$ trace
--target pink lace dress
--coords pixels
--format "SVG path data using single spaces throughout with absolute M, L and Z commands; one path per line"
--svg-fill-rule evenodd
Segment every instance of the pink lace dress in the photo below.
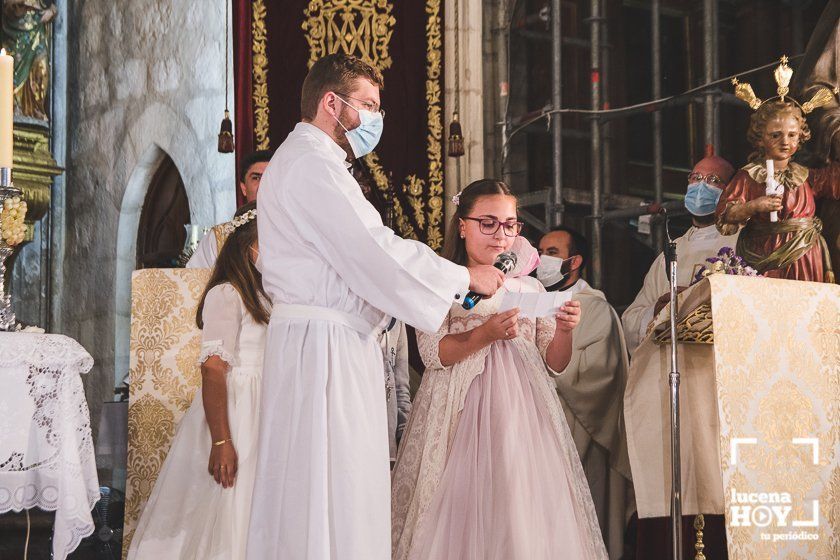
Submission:
M 588 485 L 551 378 L 555 374 L 544 363 L 545 352 L 554 335 L 555 320 L 519 320 L 519 337 L 510 341 L 499 341 L 451 367 L 443 367 L 438 358 L 439 343 L 446 334 L 466 332 L 485 322 L 497 309 L 505 291 L 544 291 L 542 285 L 531 277 L 507 279 L 504 289 L 469 312 L 455 305 L 440 330 L 434 334 L 418 333 L 419 346 L 426 368 L 398 456 L 392 488 L 393 558 L 400 560 L 474 560 L 607 559 Z

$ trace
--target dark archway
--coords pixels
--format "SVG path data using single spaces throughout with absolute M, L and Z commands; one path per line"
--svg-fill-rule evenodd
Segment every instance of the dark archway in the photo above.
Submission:
M 186 239 L 186 231 L 184 226 L 190 222 L 190 214 L 189 203 L 182 178 L 175 164 L 167 154 L 162 160 L 151 181 L 143 203 L 137 235 L 136 268 L 173 268 L 178 266 L 178 257 L 182 250 Z

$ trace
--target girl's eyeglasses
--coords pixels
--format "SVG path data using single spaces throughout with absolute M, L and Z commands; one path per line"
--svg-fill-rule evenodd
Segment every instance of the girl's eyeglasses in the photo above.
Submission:
M 521 231 L 524 222 L 514 221 L 503 222 L 494 218 L 485 217 L 481 218 L 469 217 L 465 217 L 464 220 L 469 220 L 479 222 L 479 228 L 481 233 L 487 235 L 493 235 L 498 231 L 500 227 L 503 228 L 504 234 L 509 237 L 517 237 Z

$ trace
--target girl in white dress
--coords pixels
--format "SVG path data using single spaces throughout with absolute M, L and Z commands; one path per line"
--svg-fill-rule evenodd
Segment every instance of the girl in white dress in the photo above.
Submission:
M 536 260 L 536 251 L 518 235 L 522 224 L 517 221 L 516 200 L 506 184 L 484 179 L 471 184 L 458 196 L 456 213 L 448 229 L 444 256 L 459 264 L 492 264 L 501 252 L 514 250 L 520 263 L 533 263 L 522 270 L 514 269 L 494 297 L 483 300 L 468 312 L 456 303 L 437 333 L 418 333 L 419 348 L 426 367 L 397 457 L 392 490 L 393 552 L 394 560 L 605 560 L 607 556 L 586 479 L 551 377 L 560 374 L 570 362 L 572 333 L 580 317 L 579 302 L 568 302 L 555 317 L 535 320 L 519 317 L 518 310 L 497 312 L 505 292 L 544 292 L 541 282 L 527 276 Z
M 198 306 L 197 323 L 203 330 L 200 356 L 202 387 L 180 423 L 169 452 L 139 523 L 128 553 L 128 560 L 236 560 L 245 558 L 256 459 L 261 379 L 266 327 L 270 314 L 268 300 L 262 288 L 261 276 L 255 266 L 258 253 L 255 203 L 241 207 L 232 223 L 235 228 L 221 250 L 212 275 Z

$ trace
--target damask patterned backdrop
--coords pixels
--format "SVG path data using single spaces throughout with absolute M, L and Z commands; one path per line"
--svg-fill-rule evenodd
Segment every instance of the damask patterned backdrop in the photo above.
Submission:
M 788 560 L 835 560 L 840 550 L 840 356 L 840 287 L 830 284 L 720 275 L 710 276 L 715 333 L 715 371 L 720 423 L 720 458 L 726 508 L 728 553 L 731 560 L 783 559 Z
M 384 135 L 376 152 L 365 158 L 368 169 L 378 188 L 388 197 L 393 193 L 395 229 L 404 236 L 425 241 L 434 249 L 442 248 L 443 208 L 443 0 L 233 0 L 235 67 L 237 159 L 254 149 L 277 148 L 300 119 L 300 90 L 308 69 L 315 60 L 327 54 L 342 51 L 358 56 L 382 70 L 386 82 L 381 101 L 386 114 Z
M 205 269 L 146 269 L 136 271 L 132 278 L 132 302 L 130 360 L 130 389 L 128 419 L 128 450 L 123 552 L 125 558 L 142 510 L 146 503 L 168 452 L 179 421 L 190 405 L 201 383 L 200 369 L 197 363 L 201 344 L 201 334 L 196 325 L 195 318 L 198 302 L 211 272 Z

